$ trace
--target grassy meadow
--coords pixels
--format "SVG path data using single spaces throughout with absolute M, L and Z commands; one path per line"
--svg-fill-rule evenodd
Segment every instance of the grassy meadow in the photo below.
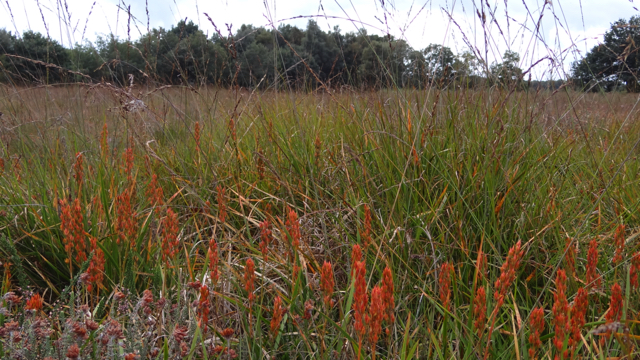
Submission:
M 631 359 L 639 356 L 638 282 L 640 239 L 639 116 L 636 95 L 619 93 L 579 93 L 563 88 L 555 92 L 479 89 L 286 92 L 170 86 L 118 88 L 105 83 L 31 87 L 0 86 L 0 296 L 0 357 L 8 359 L 192 358 L 197 359 Z

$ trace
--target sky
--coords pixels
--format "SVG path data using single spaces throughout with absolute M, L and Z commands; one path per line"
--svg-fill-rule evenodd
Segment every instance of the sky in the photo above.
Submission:
M 521 66 L 524 70 L 536 63 L 532 70 L 536 78 L 563 77 L 572 62 L 598 43 L 614 21 L 640 14 L 632 0 L 484 0 L 416 0 L 94 0 L 6 0 L 0 2 L 0 26 L 18 34 L 30 29 L 46 34 L 68 47 L 76 43 L 93 42 L 97 37 L 113 33 L 122 38 L 137 38 L 146 31 L 148 21 L 150 28 L 159 27 L 169 28 L 182 19 L 193 20 L 205 33 L 212 34 L 215 30 L 205 13 L 225 36 L 229 25 L 234 32 L 243 24 L 268 27 L 290 24 L 305 28 L 309 19 L 314 19 L 323 30 L 328 31 L 338 25 L 343 33 L 366 28 L 369 34 L 391 35 L 405 40 L 415 49 L 422 49 L 431 43 L 449 46 L 456 54 L 471 49 L 489 62 L 498 61 L 506 49 L 518 52 L 521 57 Z M 482 26 L 482 12 L 484 8 L 486 24 Z M 130 7 L 131 21 L 127 12 Z

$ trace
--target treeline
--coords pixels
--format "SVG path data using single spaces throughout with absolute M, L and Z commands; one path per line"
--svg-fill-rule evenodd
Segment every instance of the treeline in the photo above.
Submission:
M 487 83 L 505 85 L 530 86 L 554 89 L 561 85 L 561 81 L 526 83 L 522 81 L 522 71 L 518 66 L 520 59 L 518 53 L 506 51 L 502 61 L 487 65 L 468 51 L 456 56 L 449 47 L 432 44 L 421 50 L 414 49 L 401 39 L 369 34 L 365 31 L 342 33 L 338 27 L 326 33 L 312 19 L 304 30 L 290 25 L 281 25 L 275 30 L 243 24 L 234 34 L 229 28 L 227 36 L 218 31 L 209 37 L 193 22 L 182 21 L 169 29 L 155 28 L 135 41 L 110 36 L 98 38 L 95 43 L 78 44 L 70 49 L 39 33 L 28 31 L 19 36 L 0 28 L 0 81 L 24 83 L 47 83 L 81 81 L 106 81 L 122 85 L 127 84 L 131 74 L 137 83 L 153 82 L 163 84 L 215 84 L 221 86 L 263 87 L 300 89 L 335 88 L 346 86 L 357 88 L 407 87 L 418 88 L 455 85 L 469 87 Z

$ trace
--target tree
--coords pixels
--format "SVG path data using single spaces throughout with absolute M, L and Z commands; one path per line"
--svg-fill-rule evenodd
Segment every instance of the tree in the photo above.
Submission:
M 381 39 L 372 41 L 364 48 L 360 56 L 362 60 L 358 68 L 358 73 L 360 81 L 360 85 L 367 88 L 377 88 L 401 86 L 402 78 L 406 71 L 406 62 L 410 49 L 407 43 L 403 40 L 391 40 L 385 41 Z
M 24 32 L 21 38 L 15 40 L 13 46 L 13 53 L 25 59 L 13 58 L 10 61 L 11 67 L 15 69 L 15 72 L 20 74 L 25 81 L 45 82 L 60 81 L 68 74 L 64 71 L 53 67 L 49 67 L 44 64 L 52 64 L 64 69 L 68 64 L 69 57 L 68 50 L 54 40 L 43 36 L 42 34 L 29 30 Z M 31 59 L 39 62 L 30 61 L 26 59 Z
M 519 85 L 522 79 L 522 71 L 519 66 L 520 57 L 518 53 L 510 50 L 506 50 L 503 56 L 503 62 L 499 63 L 494 63 L 491 67 L 491 73 L 495 82 L 502 86 L 506 86 Z
M 6 72 L 7 67 L 9 63 L 8 57 L 5 55 L 13 53 L 13 46 L 15 39 L 11 32 L 4 29 L 0 29 L 0 63 L 2 66 L 2 71 L 0 71 L 0 81 L 5 81 L 10 77 Z
M 482 82 L 482 69 L 480 60 L 476 56 L 475 54 L 469 51 L 465 51 L 455 58 L 453 68 L 457 82 L 461 86 L 469 88 L 477 85 Z
M 340 50 L 334 38 L 330 33 L 326 33 L 319 27 L 315 21 L 309 20 L 302 43 L 305 51 L 305 55 L 308 59 L 308 65 L 314 71 L 321 81 L 325 82 L 338 73 L 344 68 L 344 62 L 340 54 Z
M 423 51 L 427 74 L 435 83 L 439 83 L 452 79 L 454 75 L 453 68 L 455 57 L 450 48 L 436 44 L 429 44 Z
M 572 64 L 572 79 L 578 85 L 586 89 L 596 91 L 600 90 L 609 91 L 620 89 L 625 89 L 629 92 L 640 92 L 640 84 L 638 80 L 638 72 L 640 68 L 640 56 L 639 52 L 640 40 L 640 16 L 632 16 L 629 21 L 621 19 L 612 24 L 610 30 L 605 33 L 603 43 L 593 47 L 584 58 Z
M 2 28 L 1 30 L 0 28 L 0 54 L 5 54 L 14 52 L 13 51 L 13 45 L 15 41 L 15 38 L 10 31 L 5 30 L 7 29 Z
M 403 86 L 410 86 L 421 89 L 423 88 L 428 80 L 428 73 L 424 56 L 422 52 L 417 50 L 413 50 L 409 52 L 407 59 L 408 61 L 405 72 L 403 76 Z

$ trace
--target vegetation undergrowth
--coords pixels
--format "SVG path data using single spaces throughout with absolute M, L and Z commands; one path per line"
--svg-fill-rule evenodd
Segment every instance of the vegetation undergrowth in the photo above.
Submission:
M 585 94 L 562 89 L 554 92 L 510 91 L 500 88 L 291 93 L 257 90 L 179 87 L 148 88 L 76 85 L 23 88 L 0 86 L 1 135 L 0 170 L 0 237 L 1 275 L 0 356 L 7 358 L 307 358 L 439 358 L 482 359 L 494 358 L 632 358 L 638 355 L 639 183 L 637 98 L 628 94 Z

